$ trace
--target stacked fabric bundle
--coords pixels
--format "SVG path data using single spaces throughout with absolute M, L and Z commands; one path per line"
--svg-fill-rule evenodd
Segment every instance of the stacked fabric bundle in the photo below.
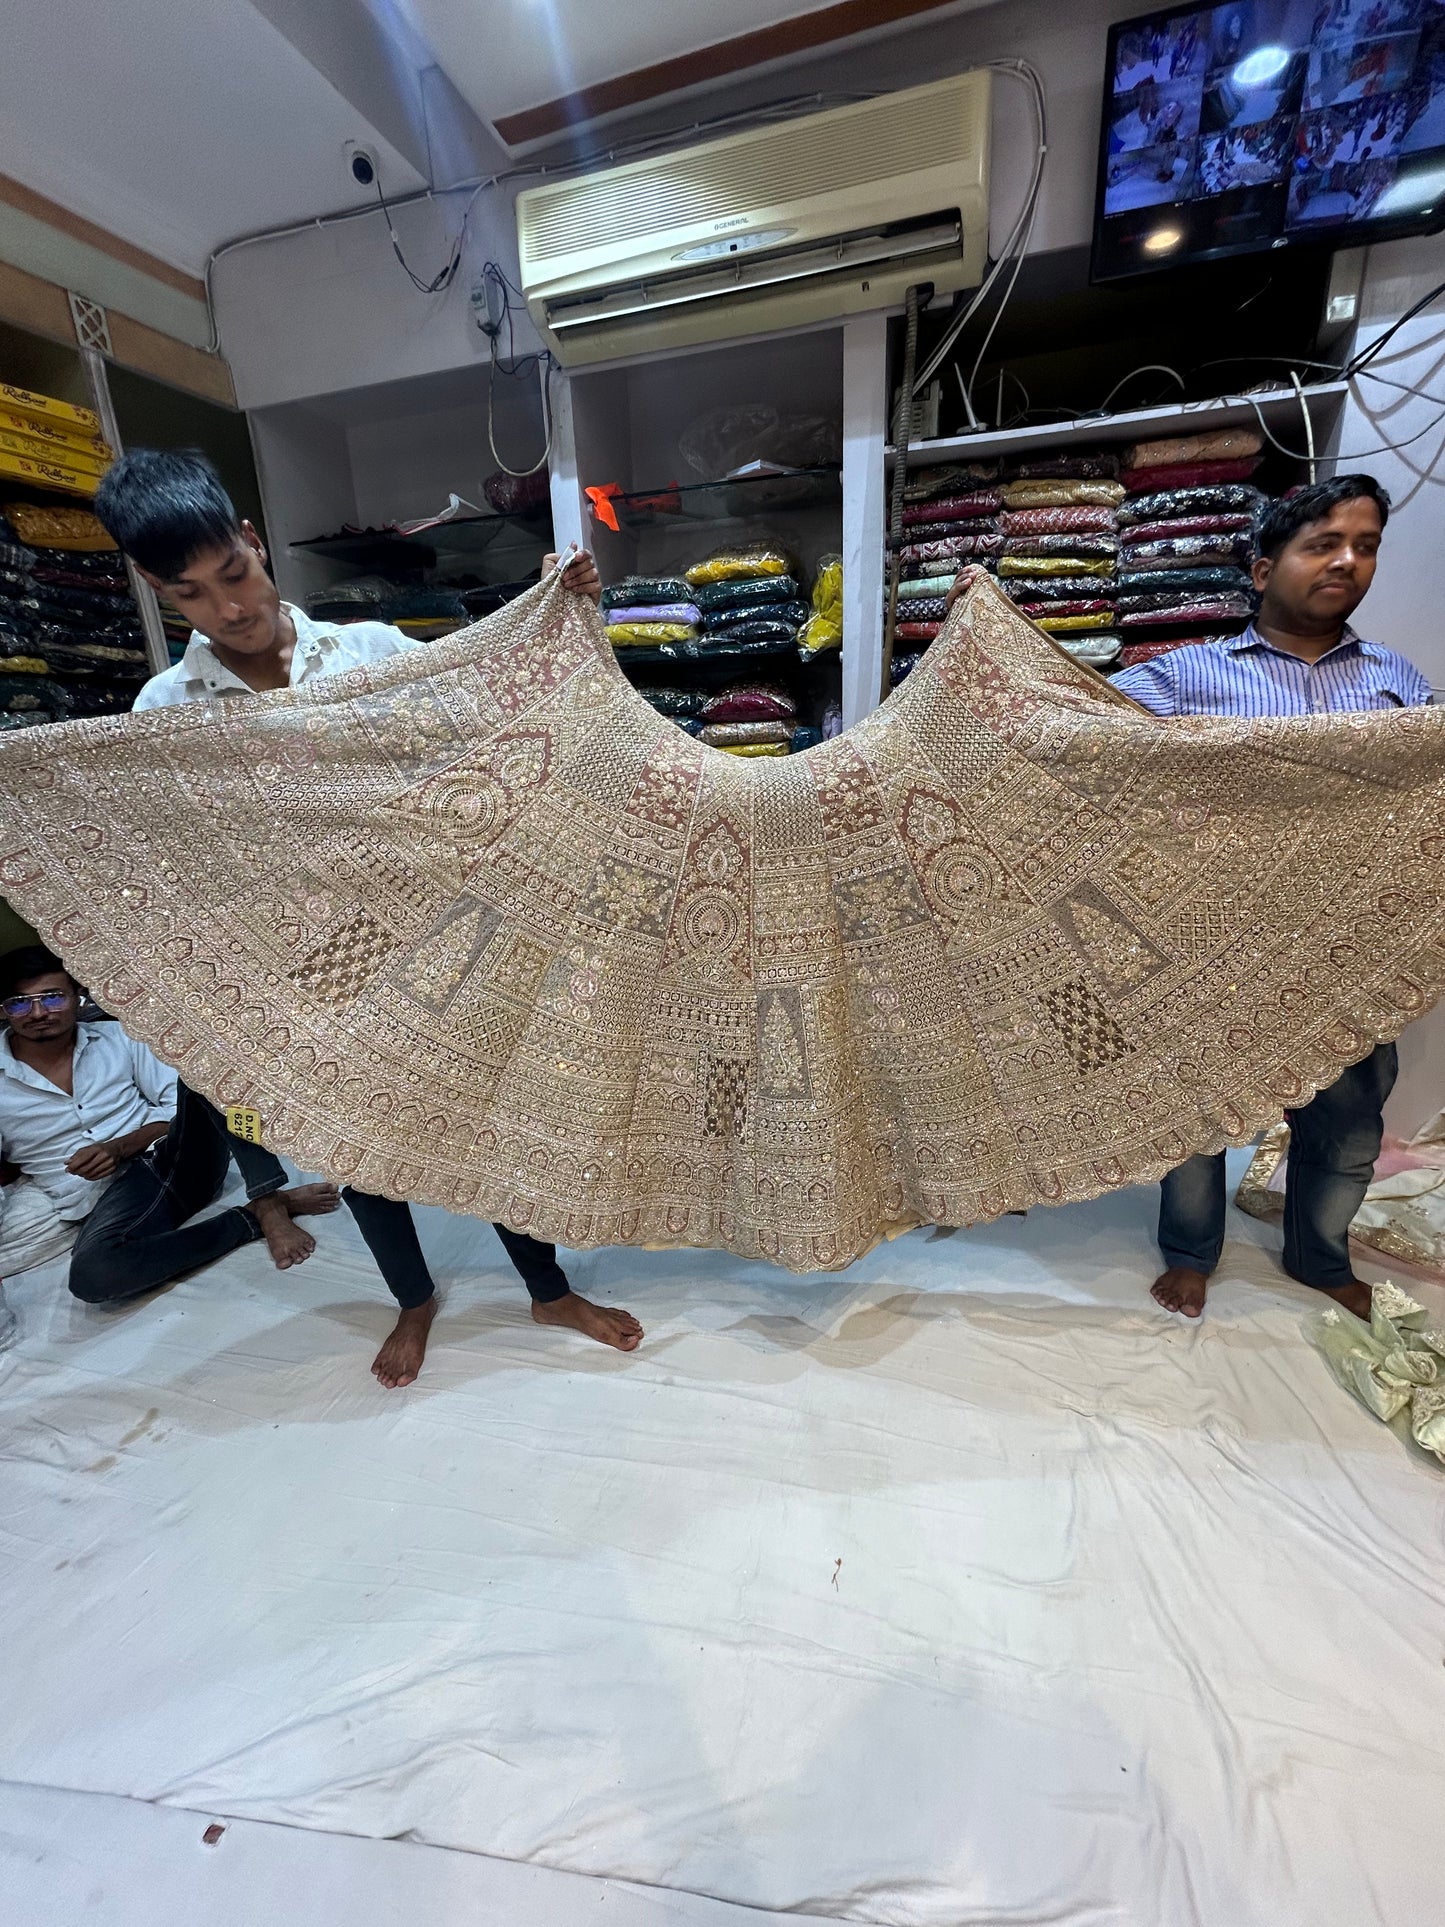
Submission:
M 1249 568 L 1257 523 L 1265 498 L 1246 480 L 1211 480 L 1130 496 L 1120 510 L 1119 607 L 1128 663 L 1148 659 L 1138 653 L 1141 647 L 1153 653 L 1238 629 L 1250 618 L 1254 604 Z M 1154 461 L 1138 472 L 1157 473 L 1167 465 Z M 1200 464 L 1180 462 L 1175 467 L 1197 473 Z
M 382 577 L 370 576 L 333 586 L 310 598 L 308 613 L 318 621 L 345 624 L 363 620 L 379 621 L 396 627 L 420 642 L 452 633 L 468 620 L 468 611 L 461 595 L 452 589 L 415 584 L 399 584 Z
M 1029 617 L 1076 657 L 1098 668 L 1108 665 L 1118 656 L 1115 509 L 1124 498 L 1116 455 L 1100 450 L 1030 457 L 1009 464 L 1003 491 L 1003 549 L 998 565 L 1002 586 Z
M 0 649 L 6 676 L 26 675 L 49 678 L 53 686 L 41 701 L 10 702 L 6 713 L 24 714 L 30 721 L 50 721 L 64 715 L 102 714 L 127 709 L 148 672 L 141 627 L 120 556 L 90 511 L 11 501 L 0 518 Z M 26 695 L 25 689 L 10 689 L 12 698 Z
M 680 578 L 657 578 L 633 576 L 605 589 L 600 602 L 613 648 L 649 647 L 698 641 L 703 616 L 686 581 Z
M 1168 489 L 1189 489 L 1246 482 L 1260 464 L 1263 443 L 1259 432 L 1243 428 L 1230 428 L 1140 443 L 1127 450 L 1120 472 L 1120 480 L 1130 495 L 1149 494 Z
M 99 420 L 92 411 L 17 387 L 0 384 L 0 476 L 31 486 L 89 498 L 94 496 L 99 480 L 112 460 L 111 451 L 101 437 Z
M 795 698 L 778 684 L 748 681 L 728 686 L 706 701 L 701 710 L 701 740 L 708 745 L 743 757 L 774 757 L 789 754 L 798 730 Z
M 798 567 L 785 552 L 769 543 L 724 547 L 687 570 L 686 581 L 702 613 L 704 648 L 725 648 L 729 653 L 774 652 L 781 646 L 796 645 L 800 631 L 812 612 L 800 586 Z
M 898 595 L 895 641 L 909 645 L 928 644 L 941 626 L 947 589 L 959 569 L 973 562 L 993 569 L 1004 546 L 997 515 L 1001 505 L 996 464 L 984 463 L 917 471 L 906 488 L 902 540 L 898 550 L 901 577 Z

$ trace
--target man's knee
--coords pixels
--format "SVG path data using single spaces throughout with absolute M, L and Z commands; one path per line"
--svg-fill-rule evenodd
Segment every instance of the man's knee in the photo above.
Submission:
M 72 1295 L 82 1302 L 91 1305 L 101 1305 L 117 1301 L 128 1295 L 121 1271 L 111 1255 L 103 1252 L 89 1253 L 81 1251 L 73 1257 L 68 1276 L 68 1286 Z

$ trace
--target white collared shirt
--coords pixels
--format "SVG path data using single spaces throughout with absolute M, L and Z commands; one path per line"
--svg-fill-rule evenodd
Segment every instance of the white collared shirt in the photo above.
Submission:
M 84 1146 L 112 1141 L 149 1123 L 170 1121 L 176 1109 L 177 1074 L 161 1065 L 146 1046 L 129 1037 L 117 1022 L 78 1024 L 73 1063 L 73 1096 L 13 1055 L 10 1032 L 0 1035 L 0 1154 L 37 1182 L 54 1203 L 61 1219 L 75 1222 L 90 1213 L 109 1180 L 88 1181 L 65 1171 L 66 1162 Z
M 295 625 L 296 641 L 290 664 L 290 686 L 374 662 L 419 645 L 392 625 L 371 621 L 334 625 L 317 625 L 300 608 L 283 602 L 282 607 Z M 144 683 L 132 707 L 136 711 L 208 701 L 220 697 L 251 696 L 257 693 L 220 661 L 209 642 L 194 630 L 181 662 Z

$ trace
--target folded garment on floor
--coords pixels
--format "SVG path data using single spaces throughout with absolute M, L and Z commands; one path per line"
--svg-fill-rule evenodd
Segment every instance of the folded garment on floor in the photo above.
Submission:
M 1241 595 L 1221 595 L 1216 597 L 1198 596 L 1158 609 L 1139 610 L 1119 614 L 1120 627 L 1127 629 L 1155 627 L 1170 624 L 1190 625 L 1199 623 L 1242 624 L 1251 616 L 1253 606 L 1251 598 Z
M 687 583 L 694 589 L 723 582 L 785 576 L 792 573 L 789 557 L 768 543 L 724 546 L 685 571 Z
M 1045 617 L 1060 617 L 1078 615 L 1110 614 L 1117 606 L 1112 600 L 1079 598 L 1047 602 L 1020 600 L 1017 605 L 1032 620 L 1042 625 Z
M 898 619 L 909 623 L 940 622 L 946 613 L 946 595 L 937 595 L 930 597 L 913 597 L 905 602 L 900 600 L 897 610 Z
M 741 609 L 781 601 L 795 601 L 801 599 L 798 579 L 790 573 L 766 578 L 729 580 L 700 586 L 693 599 L 706 616 L 721 610 Z
M 724 634 L 750 621 L 766 620 L 784 624 L 796 630 L 809 616 L 810 606 L 800 600 L 770 600 L 758 603 L 705 611 L 703 617 L 705 634 Z
M 701 741 L 713 747 L 733 747 L 745 744 L 771 744 L 792 745 L 793 725 L 790 720 L 769 720 L 725 722 L 707 722 L 700 733 Z
M 893 656 L 890 667 L 890 682 L 895 687 L 906 679 L 922 658 L 922 652 L 910 652 Z
M 895 627 L 895 639 L 908 642 L 931 642 L 939 632 L 942 625 L 941 619 L 900 622 Z
M 1006 480 L 1106 480 L 1115 478 L 1119 471 L 1119 459 L 1116 453 L 1098 450 L 1075 453 L 1020 458 L 1006 464 L 1003 472 Z
M 1108 606 L 1095 614 L 1069 615 L 1052 614 L 1036 616 L 1031 618 L 1039 628 L 1050 634 L 1059 634 L 1108 629 L 1113 626 L 1116 616 L 1112 606 Z
M 1118 536 L 1104 533 L 1089 534 L 1061 533 L 1003 537 L 1005 557 L 1041 558 L 1050 557 L 1072 557 L 1084 559 L 1106 559 L 1116 556 L 1119 547 Z
M 1097 669 L 1101 669 L 1116 662 L 1121 654 L 1120 638 L 1116 634 L 1100 632 L 1077 635 L 1062 634 L 1052 638 L 1075 660 Z
M 948 561 L 958 563 L 997 555 L 1003 551 L 1006 539 L 995 528 L 984 532 L 957 536 L 906 541 L 897 551 L 904 567 L 921 562 Z
M 1086 534 L 1112 532 L 1115 526 L 1115 512 L 1107 508 L 1077 505 L 1069 506 L 1005 510 L 999 518 L 999 526 L 1007 538 L 1056 533 L 1077 533 Z
M 901 517 L 905 527 L 941 522 L 952 523 L 993 516 L 998 512 L 1002 498 L 996 489 L 979 489 L 970 492 L 944 496 L 905 508 Z
M 904 503 L 922 502 L 935 497 L 966 493 L 972 486 L 996 482 L 999 473 L 997 461 L 954 464 L 911 471 L 904 489 Z
M 1120 652 L 1121 666 L 1128 668 L 1180 649 L 1216 639 L 1207 635 L 1187 635 L 1157 641 L 1125 643 Z
M 1115 565 L 1112 557 L 1094 559 L 1075 555 L 1059 556 L 1031 556 L 1007 553 L 1000 558 L 998 571 L 1001 578 L 1024 577 L 1044 578 L 1070 576 L 1108 577 L 1114 575 Z
M 609 621 L 607 632 L 608 640 L 616 647 L 678 643 L 697 640 L 698 632 L 695 626 L 685 623 L 644 621 L 628 623 L 613 623 Z
M 638 606 L 650 606 L 693 601 L 688 584 L 681 577 L 665 578 L 630 576 L 603 589 L 600 604 L 605 614 L 615 608 Z
M 613 607 L 606 612 L 608 625 L 648 622 L 680 623 L 696 627 L 702 622 L 702 613 L 699 607 L 691 602 Z
M 1197 465 L 1201 463 L 1260 456 L 1264 440 L 1255 429 L 1232 427 L 1187 436 L 1140 442 L 1129 449 L 1124 464 L 1124 472 L 1155 466 Z
M 1110 508 L 1124 499 L 1125 490 L 1118 482 L 1106 480 L 1057 481 L 1032 480 L 1007 483 L 1002 490 L 1003 503 L 1011 511 L 1034 508 L 1054 508 L 1074 506 L 1090 506 Z
M 1083 575 L 1053 577 L 1015 577 L 1002 580 L 1001 585 L 1015 601 L 1064 599 L 1080 596 L 1113 598 L 1115 591 L 1114 578 L 1102 578 Z
M 1250 538 L 1254 527 L 1254 518 L 1247 514 L 1201 514 L 1162 518 L 1156 521 L 1133 524 L 1123 529 L 1118 537 L 1123 551 L 1143 542 L 1201 535 L 1237 535 Z
M 1231 591 L 1248 592 L 1252 586 L 1249 574 L 1237 566 L 1217 564 L 1203 564 L 1190 567 L 1156 569 L 1122 570 L 1116 580 L 1119 595 L 1136 595 L 1160 591 L 1178 596 L 1200 591 Z
M 771 682 L 749 681 L 730 685 L 703 702 L 700 712 L 708 723 L 756 722 L 788 720 L 796 716 L 796 702 L 790 693 L 780 685 Z
M 1125 471 L 1122 477 L 1124 485 L 1131 494 L 1151 493 L 1166 490 L 1218 485 L 1244 481 L 1259 465 L 1258 457 L 1245 457 L 1234 460 L 1156 466 Z
M 652 687 L 639 687 L 639 692 L 650 705 L 662 714 L 675 718 L 701 714 L 706 699 L 704 691 L 675 687 L 656 686 Z
M 1370 1324 L 1333 1305 L 1310 1319 L 1310 1336 L 1343 1388 L 1397 1434 L 1445 1462 L 1445 1334 L 1436 1315 L 1392 1283 L 1372 1284 Z M 1419 1213 L 1414 1227 L 1433 1250 L 1439 1231 Z M 1381 1240 L 1386 1257 L 1396 1255 L 1401 1241 Z
M 1213 564 L 1243 566 L 1247 564 L 1250 553 L 1250 539 L 1247 535 L 1217 534 L 1157 538 L 1150 541 L 1129 544 L 1123 553 L 1120 564 L 1121 570 L 1191 568 Z
M 1201 486 L 1168 486 L 1128 498 L 1117 510 L 1114 517 L 1120 530 L 1152 522 L 1204 515 L 1243 515 L 1255 517 L 1266 499 L 1255 486 L 1240 482 Z

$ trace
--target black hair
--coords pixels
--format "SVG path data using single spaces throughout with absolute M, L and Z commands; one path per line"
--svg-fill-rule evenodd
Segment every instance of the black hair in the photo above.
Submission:
M 1378 508 L 1382 530 L 1387 522 L 1390 509 L 1390 495 L 1373 477 L 1365 474 L 1352 474 L 1294 489 L 1268 506 L 1261 522 L 1256 551 L 1263 558 L 1274 559 L 1302 528 L 1326 519 L 1343 502 L 1369 498 Z
M 95 513 L 119 548 L 139 566 L 164 582 L 176 579 L 199 553 L 217 547 L 230 548 L 242 534 L 238 514 L 213 465 L 198 451 L 164 451 L 137 448 L 121 456 L 101 480 L 94 502 Z
M 42 945 L 34 944 L 20 947 L 0 956 L 0 998 L 9 997 L 16 993 L 20 984 L 51 973 L 60 972 L 66 975 L 74 986 L 75 981 L 59 957 Z

